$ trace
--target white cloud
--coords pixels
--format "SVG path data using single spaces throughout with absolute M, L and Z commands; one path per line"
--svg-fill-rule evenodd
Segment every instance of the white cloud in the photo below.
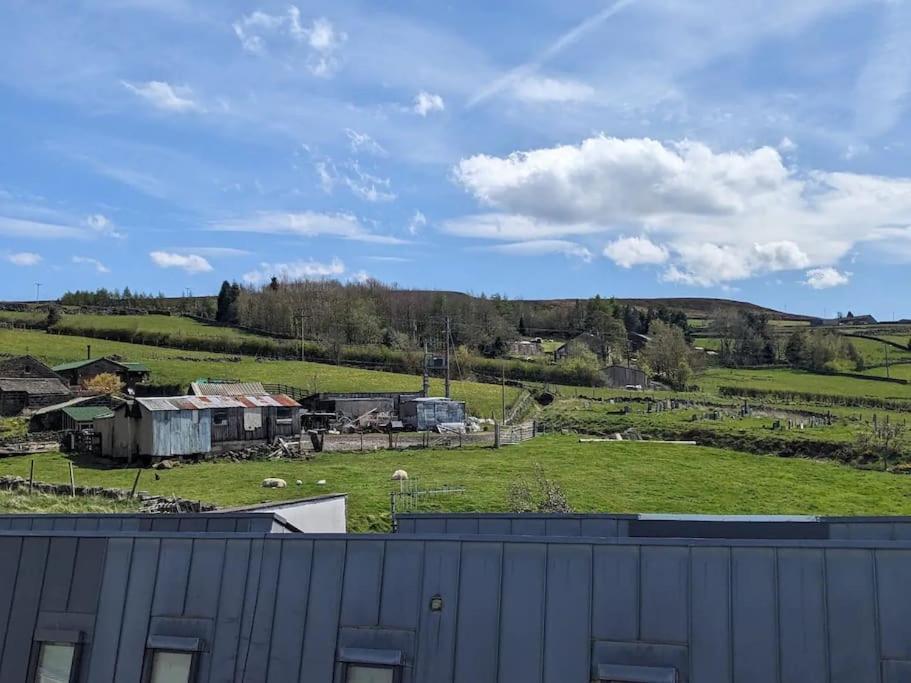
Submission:
M 210 272 L 214 269 L 209 262 L 203 257 L 197 254 L 183 254 L 160 251 L 152 251 L 149 255 L 154 264 L 161 268 L 176 268 L 181 269 L 190 274 L 194 274 L 206 272 Z
M 370 280 L 370 274 L 365 270 L 359 270 L 352 274 L 349 279 L 354 282 L 359 283 L 365 283 Z
M 908 37 L 911 32 L 911 4 L 901 1 L 880 3 L 883 15 L 880 29 L 876 38 L 871 44 L 871 55 L 858 77 L 854 99 L 857 132 L 864 136 L 875 136 L 889 132 L 901 118 L 908 104 L 908 96 L 911 91 L 911 42 Z
M 119 231 L 114 223 L 108 218 L 102 214 L 93 214 L 86 217 L 84 222 L 87 227 L 100 235 L 120 239 L 126 235 Z
M 424 214 L 419 210 L 415 210 L 413 215 L 408 224 L 408 230 L 411 235 L 417 235 L 427 224 L 427 220 Z
M 635 265 L 656 264 L 664 263 L 669 257 L 667 248 L 662 245 L 656 244 L 644 237 L 621 237 L 605 246 L 603 253 L 608 258 L 618 265 L 624 268 L 629 268 Z
M 593 256 L 590 250 L 584 246 L 574 242 L 565 240 L 529 240 L 531 241 L 516 242 L 489 247 L 493 251 L 509 254 L 531 256 L 542 255 L 561 254 L 567 257 L 577 258 L 587 263 L 592 261 Z
M 258 269 L 243 274 L 243 280 L 250 284 L 260 284 L 270 281 L 273 276 L 282 281 L 289 281 L 332 278 L 338 278 L 345 274 L 346 270 L 344 263 L 337 258 L 333 258 L 331 262 L 325 263 L 312 260 L 283 263 L 261 263 Z
M 87 237 L 86 231 L 80 228 L 69 225 L 24 219 L 5 216 L 0 216 L 0 235 L 12 237 L 20 237 L 36 239 L 75 239 Z
M 493 81 L 474 94 L 468 102 L 469 109 L 494 96 L 533 74 L 545 64 L 571 46 L 629 5 L 633 4 L 636 0 L 617 0 L 617 1 L 585 19 L 561 35 L 533 59 L 510 70 Z
M 244 50 L 253 54 L 262 55 L 266 53 L 268 39 L 288 40 L 294 43 L 307 46 L 309 52 L 306 63 L 308 69 L 313 75 L 324 78 L 331 77 L 337 69 L 339 64 L 337 53 L 347 39 L 347 34 L 337 30 L 330 20 L 324 17 L 315 18 L 309 25 L 303 25 L 299 8 L 291 4 L 285 14 L 270 14 L 257 10 L 233 23 L 232 27 Z
M 29 252 L 21 252 L 17 253 L 12 253 L 5 255 L 5 260 L 6 260 L 14 265 L 23 267 L 34 266 L 40 263 L 43 259 L 40 254 Z
M 577 81 L 531 75 L 515 82 L 512 86 L 512 92 L 518 99 L 530 102 L 550 102 L 557 103 L 580 102 L 591 100 L 595 92 L 591 86 Z
M 648 139 L 619 139 L 597 135 L 579 144 L 532 150 L 503 157 L 478 155 L 462 160 L 453 171 L 456 181 L 493 212 L 450 219 L 442 224 L 443 231 L 464 237 L 525 241 L 614 233 L 618 238 L 632 229 L 648 234 L 650 241 L 667 249 L 665 280 L 710 286 L 774 271 L 833 266 L 859 244 L 911 238 L 911 233 L 887 230 L 891 226 L 907 226 L 911 220 L 911 179 L 797 169 L 787 166 L 776 148 L 764 147 L 752 150 L 717 152 L 696 141 L 665 143 Z M 620 242 L 606 251 L 606 257 L 636 265 L 631 252 L 637 243 Z M 657 260 L 661 252 L 650 251 Z
M 444 233 L 467 238 L 495 239 L 509 241 L 547 239 L 604 232 L 604 227 L 596 224 L 584 223 L 558 223 L 519 214 L 497 213 L 487 213 L 485 214 L 476 214 L 443 221 L 441 228 Z
M 421 91 L 415 96 L 412 111 L 420 116 L 425 117 L 432 112 L 445 110 L 445 104 L 443 99 L 440 95 L 427 92 L 428 91 Z
M 329 162 L 323 161 L 314 162 L 314 168 L 318 174 L 320 188 L 327 194 L 331 194 L 334 188 L 337 177 L 333 168 Z
M 103 263 L 97 259 L 88 257 L 77 256 L 73 256 L 71 261 L 75 264 L 88 265 L 94 268 L 99 273 L 109 273 L 110 269 Z
M 354 194 L 365 201 L 374 202 L 385 202 L 392 201 L 396 198 L 396 194 L 390 191 L 391 183 L 390 179 L 377 176 L 362 170 L 356 161 L 349 164 L 352 174 L 344 176 L 344 182 Z
M 162 81 L 151 81 L 135 84 L 123 81 L 123 86 L 156 108 L 166 111 L 175 112 L 201 111 L 202 109 L 198 103 L 193 100 L 192 90 L 186 86 L 174 86 Z
M 369 256 L 368 258 L 374 261 L 396 263 L 406 263 L 413 262 L 413 259 L 404 257 L 394 256 L 378 256 Z
M 806 272 L 803 284 L 817 290 L 823 289 L 849 284 L 852 273 L 848 272 L 843 272 L 831 267 L 820 268 L 812 269 Z
M 386 156 L 386 150 L 368 134 L 348 128 L 345 131 L 348 138 L 351 151 L 356 154 L 364 152 L 380 156 Z
M 251 216 L 227 220 L 213 225 L 212 230 L 221 231 L 287 235 L 303 237 L 331 236 L 355 241 L 390 244 L 404 244 L 404 240 L 394 237 L 372 233 L 365 228 L 355 216 L 345 213 L 327 214 L 308 211 L 302 212 L 261 212 Z
M 193 247 L 169 247 L 167 251 L 183 254 L 195 254 L 213 258 L 249 256 L 252 252 L 248 250 L 230 247 L 195 246 Z
M 790 138 L 786 136 L 781 139 L 777 147 L 777 148 L 782 154 L 786 154 L 794 152 L 798 149 L 798 145 Z

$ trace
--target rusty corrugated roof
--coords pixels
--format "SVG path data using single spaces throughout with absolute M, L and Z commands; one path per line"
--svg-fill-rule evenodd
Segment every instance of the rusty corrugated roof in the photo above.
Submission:
M 286 395 L 221 396 L 185 396 L 158 398 L 136 398 L 137 402 L 149 411 L 162 411 L 220 409 L 256 407 L 299 407 L 298 403 Z

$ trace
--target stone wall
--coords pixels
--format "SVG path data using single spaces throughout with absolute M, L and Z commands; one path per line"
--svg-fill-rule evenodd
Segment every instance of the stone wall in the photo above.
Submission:
M 137 491 L 135 497 L 142 511 L 167 513 L 182 512 L 204 512 L 217 509 L 215 505 L 176 497 L 152 495 L 145 491 Z M 121 501 L 126 501 L 131 498 L 130 491 L 124 489 L 76 485 L 75 490 L 76 497 L 98 497 Z M 70 496 L 74 493 L 69 484 L 59 484 L 35 481 L 32 484 L 32 491 L 51 495 Z M 28 478 L 5 475 L 0 478 L 0 490 L 27 492 L 29 488 Z

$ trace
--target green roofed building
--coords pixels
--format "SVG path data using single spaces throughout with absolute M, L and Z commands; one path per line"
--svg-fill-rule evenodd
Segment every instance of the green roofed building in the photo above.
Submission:
M 137 362 L 124 362 L 106 358 L 88 359 L 61 364 L 53 367 L 53 371 L 64 378 L 72 386 L 78 386 L 100 374 L 114 374 L 121 378 L 127 387 L 132 387 L 149 379 L 151 372 L 147 365 Z

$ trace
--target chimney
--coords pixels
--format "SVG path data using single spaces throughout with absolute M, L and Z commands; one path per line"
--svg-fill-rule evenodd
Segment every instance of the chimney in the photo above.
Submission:
M 87 360 L 91 360 L 91 344 L 87 345 Z

